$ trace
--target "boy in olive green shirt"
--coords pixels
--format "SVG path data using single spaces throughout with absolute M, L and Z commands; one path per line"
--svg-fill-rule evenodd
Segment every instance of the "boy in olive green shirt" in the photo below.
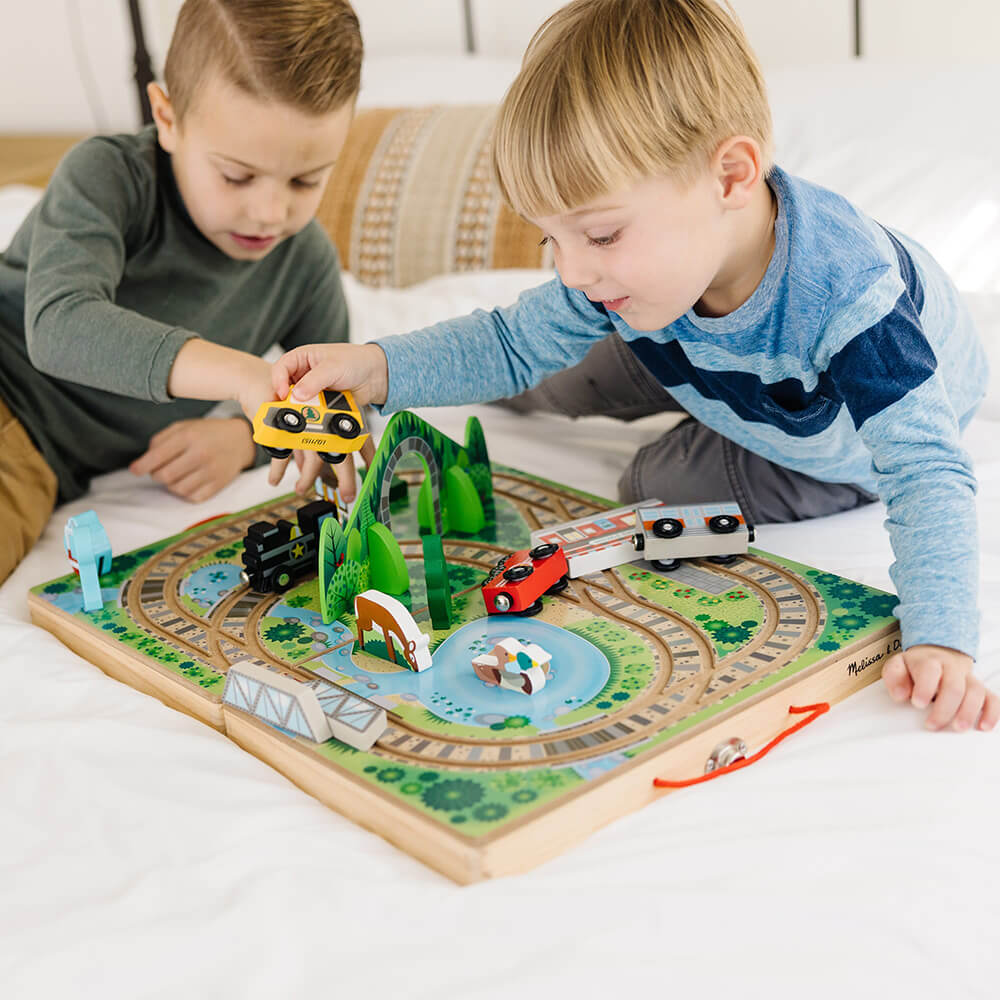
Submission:
M 0 257 L 0 450 L 19 457 L 1 464 L 0 583 L 36 541 L 55 505 L 83 495 L 93 476 L 127 465 L 193 502 L 208 499 L 259 458 L 246 419 L 204 419 L 216 400 L 235 399 L 246 413 L 270 393 L 270 367 L 258 357 L 276 342 L 287 348 L 317 340 L 347 340 L 348 321 L 335 250 L 314 217 L 327 181 L 346 138 L 360 81 L 362 45 L 357 19 L 347 0 L 295 0 L 296 17 L 289 17 L 290 0 L 250 4 L 242 0 L 187 0 L 180 12 L 163 73 L 170 96 L 154 83 L 148 89 L 156 125 L 136 134 L 93 138 L 74 148 L 59 165 L 46 192 Z

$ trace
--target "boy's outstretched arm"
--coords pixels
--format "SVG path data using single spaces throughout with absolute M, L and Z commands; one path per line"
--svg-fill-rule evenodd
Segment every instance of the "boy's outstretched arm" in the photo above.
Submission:
M 926 335 L 921 314 L 926 290 L 900 249 L 900 269 L 879 266 L 859 274 L 856 285 L 827 307 L 824 335 L 813 350 L 820 367 L 825 369 L 835 395 L 839 395 L 871 457 L 871 470 L 887 515 L 885 523 L 896 560 L 889 571 L 900 598 L 894 612 L 901 625 L 903 651 L 885 661 L 882 678 L 892 699 L 928 710 L 926 722 L 928 729 L 993 729 L 1000 716 L 1000 701 L 972 672 L 978 642 L 978 552 L 975 502 L 976 484 L 971 459 L 961 445 L 961 426 L 935 351 Z
M 321 344 L 300 346 L 286 353 L 273 367 L 273 392 L 284 399 L 293 383 L 297 399 L 308 399 L 326 388 L 351 391 L 359 405 L 372 404 L 394 411 L 414 406 L 455 405 L 488 401 L 514 395 L 545 377 L 582 359 L 595 341 L 611 333 L 614 328 L 606 311 L 556 279 L 522 293 L 513 305 L 488 311 L 480 310 L 415 331 L 363 345 Z M 287 462 L 272 462 L 271 484 L 279 482 Z M 309 474 L 303 466 L 302 479 Z

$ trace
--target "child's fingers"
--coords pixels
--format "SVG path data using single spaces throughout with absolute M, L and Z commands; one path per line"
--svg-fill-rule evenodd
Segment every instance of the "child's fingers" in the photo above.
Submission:
M 896 654 L 888 660 L 883 669 L 882 677 L 890 697 L 897 702 L 905 702 L 910 699 L 912 692 L 912 681 L 904 660 L 901 654 Z
M 307 373 L 311 367 L 311 363 L 308 345 L 295 348 L 281 356 L 272 366 L 271 373 L 272 386 L 278 399 L 283 399 L 287 398 L 291 384 L 297 382 L 299 377 Z
M 323 463 L 318 454 L 310 451 L 301 453 L 301 460 L 297 453 L 296 457 L 299 465 L 300 473 L 295 486 L 296 492 L 303 496 L 311 490 L 321 470 Z
M 1000 696 L 988 689 L 986 693 L 982 715 L 979 722 L 979 729 L 985 731 L 992 730 L 1000 720 Z
M 922 662 L 915 675 L 911 674 L 913 678 L 913 690 L 910 700 L 912 705 L 919 709 L 926 708 L 934 697 L 938 690 L 942 675 L 942 667 L 939 661 L 933 660 Z
M 291 456 L 283 459 L 272 458 L 268 476 L 268 481 L 269 485 L 274 486 L 278 485 L 283 477 Z
M 974 679 L 954 669 L 943 671 L 936 692 L 933 696 L 933 704 L 925 722 L 926 729 L 937 730 L 946 726 L 955 718 Z
M 356 476 L 353 456 L 349 454 L 344 461 L 336 466 L 336 473 L 338 481 L 338 491 L 342 501 L 346 504 L 352 503 L 356 496 Z
M 335 389 L 352 388 L 342 384 L 342 373 L 339 368 L 328 364 L 313 367 L 304 372 L 297 378 L 294 374 L 290 375 L 295 385 L 293 398 L 302 401 L 311 399 L 319 394 L 323 389 Z
M 975 677 L 970 674 L 964 696 L 952 722 L 952 728 L 958 731 L 963 731 L 972 727 L 980 717 L 986 698 L 986 690 L 983 684 Z

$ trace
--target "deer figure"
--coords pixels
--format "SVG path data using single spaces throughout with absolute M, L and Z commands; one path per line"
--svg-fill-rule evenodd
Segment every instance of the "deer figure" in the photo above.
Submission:
M 377 626 L 382 632 L 389 657 L 393 663 L 397 662 L 391 636 L 398 638 L 407 666 L 417 672 L 428 669 L 432 664 L 429 648 L 429 636 L 421 631 L 412 616 L 402 603 L 390 596 L 375 590 L 369 590 L 355 597 L 355 610 L 358 644 L 364 650 L 364 631 L 374 631 Z

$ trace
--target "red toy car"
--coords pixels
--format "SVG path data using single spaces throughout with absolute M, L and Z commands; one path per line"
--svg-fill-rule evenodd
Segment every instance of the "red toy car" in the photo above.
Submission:
M 567 558 L 561 546 L 553 542 L 509 554 L 499 560 L 482 585 L 483 596 L 488 614 L 514 613 L 527 616 L 537 614 L 542 608 L 541 594 L 546 593 L 558 593 L 565 589 L 569 582 Z

